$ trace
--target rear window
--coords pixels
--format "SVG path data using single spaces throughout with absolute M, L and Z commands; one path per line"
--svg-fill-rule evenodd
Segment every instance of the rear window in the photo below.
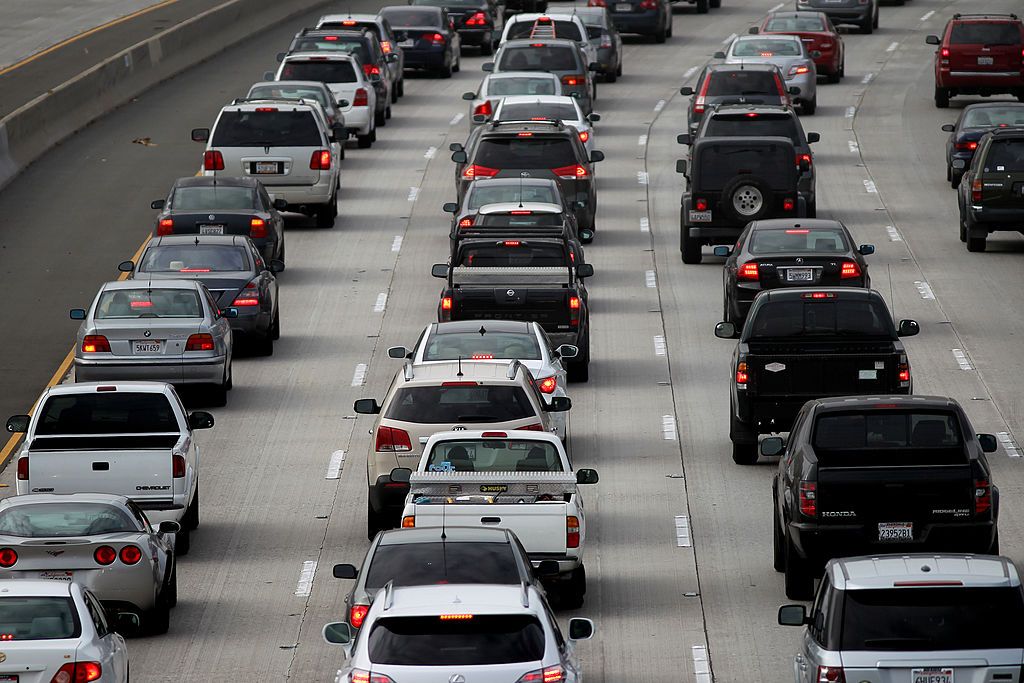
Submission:
M 1024 104 L 993 107 L 976 108 L 966 112 L 962 127 L 967 128 L 977 128 L 999 126 L 1015 126 L 1024 125 Z
M 98 503 L 37 503 L 10 507 L 0 512 L 0 534 L 25 538 L 77 537 L 111 533 L 138 532 L 138 524 L 127 514 L 115 506 Z
M 375 664 L 436 667 L 451 666 L 497 665 L 541 660 L 544 654 L 544 632 L 536 617 L 529 615 L 481 615 L 466 619 L 442 619 L 438 616 L 424 617 L 392 617 L 380 619 L 374 623 L 369 638 L 369 660 Z
M 1016 139 L 1014 140 L 997 140 L 992 142 L 985 160 L 984 172 L 1024 172 L 1024 139 Z
M 260 208 L 256 190 L 249 187 L 235 187 L 220 185 L 219 186 L 181 187 L 175 189 L 170 199 L 169 208 L 182 211 L 248 211 Z
M 808 17 L 776 17 L 769 20 L 765 27 L 765 31 L 778 32 L 807 31 L 825 31 L 826 28 L 822 19 L 818 17 L 810 16 Z
M 479 216 L 475 222 L 474 226 L 485 227 L 562 227 L 565 219 L 561 214 L 545 213 L 529 213 L 520 215 L 508 214 L 496 214 Z
M 480 142 L 473 160 L 474 164 L 497 169 L 553 169 L 577 164 L 578 160 L 572 143 L 564 137 L 544 137 L 488 138 Z
M 385 7 L 380 12 L 381 15 L 386 17 L 394 27 L 441 27 L 441 13 L 434 10 L 426 10 L 408 9 L 400 7 Z
M 486 3 L 482 0 L 412 0 L 411 5 L 418 6 L 432 6 L 450 8 L 448 7 L 461 8 L 482 8 L 486 7 Z
M 175 245 L 151 247 L 147 249 L 138 268 L 139 272 L 177 272 L 194 273 L 251 271 L 251 263 L 246 249 L 240 246 L 192 244 L 194 245 Z
M 497 96 L 522 95 L 557 95 L 555 81 L 549 77 L 532 78 L 528 77 L 517 77 L 495 78 L 491 77 L 488 81 L 486 94 Z
M 77 395 L 60 395 L 50 396 L 41 407 L 35 434 L 39 436 L 62 435 L 134 434 L 179 432 L 177 419 L 167 398 L 163 394 L 151 393 L 123 392 L 119 391 Z
M 810 229 L 797 228 L 780 230 L 776 229 L 765 230 L 761 229 L 753 230 L 747 250 L 752 254 L 797 253 L 817 253 L 834 254 L 848 251 L 847 241 L 841 230 L 831 229 Z
M 439 472 L 464 471 L 489 472 L 562 472 L 561 460 L 553 444 L 543 442 L 513 439 L 487 439 L 476 441 L 448 441 L 436 444 L 427 461 L 427 470 Z
M 518 182 L 514 185 L 487 185 L 477 182 L 470 185 L 468 204 L 469 209 L 478 209 L 486 204 L 521 202 L 535 202 L 561 204 L 561 200 L 554 185 L 523 185 Z
M 0 597 L 0 640 L 11 641 L 46 640 L 78 638 L 82 633 L 76 611 L 70 597 Z
M 319 147 L 321 143 L 320 130 L 311 111 L 275 111 L 262 112 L 254 111 L 227 111 L 222 114 L 213 133 L 211 146 L 218 147 Z M 286 77 L 301 80 L 324 80 L 319 78 L 309 78 L 292 75 Z M 347 61 L 341 63 L 351 69 Z M 306 66 L 297 63 L 295 67 Z
M 936 411 L 871 410 L 858 413 L 825 413 L 817 418 L 814 428 L 813 444 L 823 466 L 874 466 L 962 464 L 967 460 L 956 414 Z
M 326 60 L 322 61 L 288 61 L 282 68 L 278 80 L 304 80 L 328 83 L 354 83 L 358 80 L 353 63 L 349 61 L 335 60 Z
M 876 590 L 846 590 L 840 641 L 842 650 L 909 651 L 973 650 L 1018 649 L 1024 647 L 1024 631 L 1007 624 L 1019 624 L 1024 614 L 1024 601 L 1019 587 L 980 588 L 966 587 L 917 587 Z
M 1016 45 L 1021 43 L 1020 23 L 1002 22 L 960 22 L 953 25 L 950 35 L 950 44 Z
M 536 119 L 553 119 L 567 121 L 576 121 L 581 118 L 579 113 L 572 104 L 547 103 L 535 102 L 536 103 L 502 104 L 499 114 L 499 120 L 507 121 L 511 120 L 518 121 Z
M 556 245 L 529 245 L 520 240 L 506 240 L 504 245 L 469 247 L 463 249 L 460 253 L 461 259 L 458 265 L 473 267 L 565 267 L 567 259 L 562 248 Z
M 105 291 L 100 295 L 93 314 L 96 319 L 173 318 L 202 318 L 204 314 L 198 295 L 194 290 L 184 289 L 167 289 L 145 288 L 128 290 L 122 289 Z
M 438 386 L 406 387 L 397 391 L 386 412 L 385 418 L 406 422 L 426 424 L 451 423 L 486 423 L 519 420 L 536 416 L 535 410 L 524 390 L 520 386 L 506 385 L 475 385 L 469 386 Z
M 774 72 L 755 70 L 738 70 L 732 71 L 718 71 L 708 74 L 709 82 L 705 95 L 714 97 L 725 96 L 755 96 L 759 95 L 775 97 L 781 97 L 780 86 L 776 81 Z
M 532 21 L 516 21 L 510 27 L 507 34 L 506 39 L 511 39 L 530 38 L 536 24 L 542 26 L 554 24 L 555 30 L 555 36 L 560 39 L 568 39 L 576 41 L 580 41 L 584 40 L 579 28 L 572 20 L 556 20 L 543 23 Z
M 700 189 L 707 191 L 720 191 L 739 174 L 755 174 L 776 190 L 788 190 L 796 173 L 795 153 L 791 145 L 783 146 L 765 141 L 759 142 L 744 146 L 717 144 L 702 146 L 698 162 L 699 178 L 698 182 Z
M 732 55 L 739 57 L 761 57 L 784 56 L 800 56 L 802 52 L 800 43 L 795 40 L 742 39 L 737 41 L 733 48 Z
M 356 29 L 367 29 L 373 32 L 379 40 L 383 40 L 381 33 L 381 28 L 374 22 L 366 22 L 355 20 L 345 20 L 337 22 L 326 22 L 318 27 L 322 29 Z
M 333 36 L 329 37 L 311 37 L 301 38 L 296 41 L 292 49 L 293 52 L 312 52 L 317 51 L 350 53 L 357 55 L 363 65 L 372 62 L 367 45 L 361 39 L 351 38 L 341 38 Z
M 380 545 L 373 554 L 370 566 L 366 571 L 365 586 L 370 591 L 377 590 L 393 580 L 395 587 L 443 584 L 517 584 L 521 581 L 510 543 L 466 542 L 435 542 L 430 543 L 406 543 L 391 545 Z
M 573 48 L 566 46 L 555 46 L 538 43 L 536 47 L 527 45 L 510 47 L 503 49 L 499 65 L 499 71 L 543 71 L 556 72 L 581 70 L 582 66 L 577 62 L 577 54 Z
M 487 331 L 484 335 L 477 332 L 436 334 L 430 337 L 425 347 L 423 357 L 423 361 L 455 360 L 459 358 L 479 360 L 502 359 L 537 360 L 541 358 L 541 351 L 534 334 L 493 332 Z
M 873 338 L 893 339 L 895 335 L 892 322 L 888 312 L 882 304 L 874 301 L 833 299 L 829 300 L 805 300 L 773 301 L 759 307 L 748 328 L 750 339 L 783 339 L 820 336 L 830 337 Z
M 751 115 L 743 114 L 713 115 L 704 130 L 707 137 L 732 137 L 737 136 L 768 137 L 782 137 L 790 139 L 796 147 L 802 145 L 802 141 L 797 124 L 793 117 L 786 115 L 768 115 L 751 113 Z
M 300 86 L 256 86 L 251 89 L 247 97 L 249 99 L 283 99 L 294 100 L 303 99 L 316 101 L 326 108 L 329 104 L 326 92 L 320 89 Z

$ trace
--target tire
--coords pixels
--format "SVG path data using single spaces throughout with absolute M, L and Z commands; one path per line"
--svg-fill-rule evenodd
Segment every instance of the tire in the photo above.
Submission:
M 176 557 L 182 557 L 188 555 L 191 545 L 191 530 L 185 528 L 175 535 L 175 540 L 174 551 Z
M 709 0 L 709 7 L 715 9 L 720 8 L 721 6 L 721 0 Z
M 934 91 L 934 96 L 935 106 L 938 108 L 949 108 L 949 100 L 950 94 L 947 89 L 936 87 Z
M 575 383 L 585 383 L 589 381 L 589 370 L 590 354 L 589 333 L 586 339 L 580 348 L 582 359 L 578 362 L 567 363 L 566 371 L 567 375 L 567 381 Z
M 383 521 L 383 515 L 375 511 L 368 499 L 367 504 L 367 539 L 372 541 L 379 531 L 389 528 Z
M 785 591 L 787 598 L 794 600 L 813 600 L 814 579 L 812 575 L 809 562 L 804 558 L 800 557 L 787 534 L 784 542 L 785 546 Z
M 978 237 L 972 237 L 968 231 L 966 243 L 968 252 L 984 252 L 986 248 L 986 236 Z
M 773 531 L 773 566 L 775 571 L 780 572 L 784 572 L 786 567 L 785 561 L 786 561 L 784 536 L 781 530 L 779 521 L 774 492 L 775 487 L 773 487 L 773 513 L 772 517 Z
M 839 77 L 840 79 L 844 77 L 845 77 L 845 52 L 844 55 L 843 60 L 841 63 L 839 73 Z
M 874 25 L 873 19 L 869 18 L 860 26 L 861 33 L 869 35 L 873 33 Z
M 582 607 L 584 603 L 584 598 L 586 591 L 586 575 L 585 566 L 581 565 L 571 573 L 569 579 L 562 582 L 559 588 L 559 598 L 560 606 L 564 609 L 578 609 Z
M 949 177 L 951 188 L 956 189 L 959 187 L 962 178 L 962 174 L 955 174 L 949 171 L 950 179 Z
M 873 20 L 872 27 L 873 29 L 877 29 L 879 28 L 879 24 L 880 12 L 875 11 L 877 12 L 876 13 Z
M 229 388 L 230 377 L 226 377 L 221 384 L 211 385 L 207 392 L 207 402 L 210 406 L 217 407 L 222 407 L 226 405 L 227 401 L 227 392 Z M 230 364 L 229 368 L 225 370 L 226 374 L 230 373 Z
M 182 525 L 183 529 L 190 531 L 197 529 L 200 524 L 200 493 L 197 485 L 193 499 L 182 519 Z
M 801 113 L 807 116 L 811 116 L 815 114 L 817 105 L 816 94 L 815 94 L 814 98 L 808 102 L 806 101 L 802 103 L 801 108 Z
M 816 218 L 816 197 L 815 200 L 808 203 L 807 208 L 807 218 Z
M 359 148 L 364 149 L 370 148 L 373 141 L 372 134 L 361 135 L 357 136 L 358 146 Z
M 696 4 L 695 9 L 698 14 L 704 14 L 708 13 L 709 9 L 709 0 L 696 0 Z
M 732 458 L 735 464 L 747 466 L 756 464 L 758 459 L 757 443 L 738 443 L 734 441 L 732 444 Z
M 680 246 L 682 261 L 686 264 L 699 264 L 702 260 L 702 246 L 699 238 L 690 237 L 688 234 L 688 226 L 684 225 L 681 230 L 681 242 Z
M 163 599 L 158 598 L 157 605 L 149 611 L 145 612 L 142 626 L 145 633 L 149 635 L 161 635 L 168 632 L 170 624 L 170 606 Z
M 374 111 L 374 122 L 376 126 L 385 126 L 387 117 L 386 116 L 386 110 Z
M 667 36 L 667 31 L 664 26 L 656 31 L 653 37 L 656 44 L 662 44 L 666 42 Z
M 616 72 L 616 76 L 620 78 L 623 74 L 623 70 L 621 61 L 621 57 L 620 55 L 620 59 Z M 1024 101 L 1024 95 L 1021 95 L 1022 101 Z
M 161 594 L 161 596 L 169 607 L 172 608 L 176 606 L 177 602 L 177 590 L 176 567 L 176 563 L 173 563 L 171 570 L 171 574 L 166 583 Z
M 371 143 L 372 142 L 376 142 L 377 140 L 377 128 L 375 127 L 370 131 L 369 135 Z
M 397 84 L 393 84 L 390 93 L 390 103 L 397 103 L 399 96 L 398 89 Z
M 480 47 L 480 56 L 487 56 L 492 55 L 494 51 L 493 40 L 493 36 L 487 34 L 482 41 Z
M 390 105 L 386 108 L 385 113 L 385 118 L 387 119 L 391 119 L 392 117 L 392 108 Z
M 952 168 L 947 163 L 946 172 L 946 180 L 951 182 L 952 180 Z
M 335 194 L 329 203 L 318 208 L 316 212 L 316 224 L 318 228 L 325 229 L 333 228 L 334 224 L 334 219 L 336 215 L 336 206 L 337 198 Z
M 997 556 L 1000 555 L 1000 548 L 998 530 L 996 530 L 992 543 L 989 550 L 988 554 Z
M 397 97 L 404 97 L 404 78 L 401 78 L 397 84 Z
M 275 312 L 274 318 L 271 325 L 271 334 L 273 339 L 276 340 L 280 339 L 280 315 L 279 310 Z
M 724 213 L 736 221 L 744 225 L 749 222 L 762 218 L 771 211 L 771 201 L 772 191 L 769 185 L 762 179 L 756 176 L 746 175 L 738 175 L 728 182 L 723 189 L 721 205 Z
M 438 69 L 438 74 L 440 78 L 445 79 L 451 78 L 453 71 L 453 67 L 451 63 L 450 63 Z
M 836 71 L 830 73 L 826 75 L 826 82 L 830 84 L 834 84 L 839 83 L 841 78 L 840 73 L 837 69 Z
M 274 339 L 269 325 L 265 334 L 259 336 L 254 339 L 253 348 L 255 355 L 265 357 L 272 356 L 274 351 Z
M 614 83 L 617 79 L 618 75 L 615 71 L 611 71 L 604 74 L 604 78 L 606 83 Z
M 959 219 L 959 238 L 962 243 L 967 243 L 967 226 L 965 218 L 962 211 L 961 211 Z

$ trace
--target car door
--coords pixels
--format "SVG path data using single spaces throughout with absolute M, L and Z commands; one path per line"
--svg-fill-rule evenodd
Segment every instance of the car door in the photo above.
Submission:
M 103 673 L 112 672 L 109 680 L 119 683 L 126 681 L 128 661 L 124 637 L 112 630 L 106 612 L 97 598 L 86 589 L 83 593 L 83 599 L 97 635 L 94 645 L 99 653 L 99 659 Z

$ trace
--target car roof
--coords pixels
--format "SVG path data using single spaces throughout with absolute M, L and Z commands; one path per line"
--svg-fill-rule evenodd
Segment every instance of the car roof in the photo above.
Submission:
M 533 334 L 532 323 L 528 322 L 507 320 L 489 320 L 485 321 L 475 320 L 459 321 L 433 323 L 431 334 L 462 334 L 470 332 L 478 333 L 481 328 L 485 328 L 485 334 L 489 331 L 493 332 L 510 333 Z
M 1021 21 L 1017 14 L 983 13 L 956 13 L 951 17 L 950 22 L 954 22 L 967 23 L 976 21 L 979 22 L 998 22 L 1013 23 Z
M 1013 587 L 1020 586 L 1019 576 L 1012 562 L 1003 557 L 965 554 L 921 554 L 865 556 L 832 560 L 826 568 L 836 589 L 843 590 L 876 589 L 961 585 L 953 582 L 959 582 L 965 587 Z M 898 582 L 911 584 L 902 586 L 894 585 Z
M 130 279 L 126 280 L 111 281 L 103 284 L 101 287 L 103 291 L 110 291 L 140 289 L 153 288 L 190 290 L 194 291 L 200 288 L 201 284 L 197 280 L 185 279 L 173 279 L 147 278 L 146 279 L 134 280 Z
M 426 527 L 395 529 L 384 531 L 379 542 L 380 546 L 388 546 L 425 543 L 431 543 L 443 541 L 450 542 L 476 542 L 509 543 L 509 530 L 502 528 L 446 526 L 444 527 Z
M 361 13 L 349 13 L 345 14 L 329 14 L 323 15 L 319 18 L 317 23 L 332 22 L 338 22 L 348 20 L 375 22 L 383 18 L 379 14 Z
M 215 186 L 238 187 L 246 187 L 255 188 L 260 184 L 258 179 L 249 177 L 225 176 L 203 176 L 191 176 L 178 178 L 174 183 L 173 187 L 177 188 L 182 187 L 211 187 Z
M 315 108 L 322 109 L 317 101 L 300 99 L 300 100 L 268 98 L 258 98 L 260 99 L 245 101 L 237 101 L 224 106 L 222 110 L 229 111 L 254 111 L 259 108 L 267 108 L 268 104 L 273 104 L 276 109 L 288 111 L 313 111 Z
M 71 593 L 71 582 L 56 580 L 16 579 L 5 579 L 0 581 L 0 598 L 7 597 L 69 597 Z
M 149 381 L 117 381 L 115 382 L 75 382 L 57 385 L 46 390 L 46 395 L 74 395 L 90 393 L 90 389 L 108 388 L 105 393 L 115 393 L 119 391 L 127 391 L 135 393 L 157 393 L 164 394 L 171 387 L 170 383 Z M 108 387 L 113 387 L 112 392 Z
M 128 500 L 127 496 L 102 493 L 47 493 L 45 494 L 28 494 L 8 497 L 0 501 L 0 507 L 8 507 L 26 504 L 80 502 L 112 504 L 124 506 Z
M 516 47 L 529 47 L 535 45 L 547 45 L 555 47 L 563 47 L 578 50 L 579 46 L 574 40 L 566 38 L 518 38 L 509 40 L 502 45 L 502 49 Z
M 477 209 L 478 213 L 484 215 L 500 214 L 518 211 L 530 211 L 536 213 L 559 214 L 563 213 L 563 207 L 557 204 L 542 202 L 504 202 L 500 203 L 485 204 Z
M 394 588 L 391 606 L 377 613 L 378 618 L 409 616 L 431 616 L 449 613 L 482 615 L 493 614 L 537 614 L 542 605 L 540 599 L 531 599 L 529 608 L 523 606 L 524 587 L 516 585 L 469 584 L 444 584 Z M 374 600 L 374 607 L 380 602 L 386 605 L 386 601 Z M 536 591 L 529 588 L 525 589 L 536 596 Z
M 413 366 L 413 379 L 404 381 L 403 385 L 420 385 L 431 386 L 446 381 L 485 381 L 491 384 L 518 384 L 518 372 L 516 379 L 509 380 L 508 375 L 508 366 L 516 361 L 505 363 L 479 362 L 467 359 L 461 361 L 431 362 L 423 364 L 417 364 Z M 526 372 L 525 366 L 521 368 Z
M 876 409 L 881 410 L 888 409 L 893 406 L 904 408 L 939 409 L 958 408 L 959 404 L 953 399 L 947 396 L 929 395 L 863 395 L 861 396 L 843 396 L 814 399 L 814 403 L 822 410 L 832 411 L 853 409 L 860 410 Z
M 167 236 L 159 236 L 150 241 L 147 247 L 169 246 L 192 245 L 244 246 L 249 238 L 243 235 L 169 235 Z

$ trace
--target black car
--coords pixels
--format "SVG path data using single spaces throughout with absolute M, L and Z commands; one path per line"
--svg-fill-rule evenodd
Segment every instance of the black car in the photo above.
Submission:
M 619 33 L 638 34 L 652 37 L 655 43 L 664 43 L 668 37 L 672 37 L 672 19 L 673 15 L 672 4 L 670 0 L 614 0 L 606 5 L 613 21 Z
M 871 281 L 865 256 L 874 253 L 874 246 L 869 244 L 856 245 L 849 231 L 843 223 L 835 220 L 813 219 L 787 220 L 777 219 L 752 222 L 743 230 L 734 248 L 716 246 L 715 255 L 727 255 L 723 271 L 724 296 L 723 319 L 741 326 L 754 299 L 760 291 L 782 287 L 841 286 L 870 288 Z
M 443 78 L 450 78 L 452 74 L 460 69 L 460 46 L 461 42 L 453 21 L 443 7 L 419 6 L 404 6 L 388 6 L 381 8 L 380 15 L 387 19 L 401 39 L 399 45 L 404 55 L 404 68 L 427 70 L 438 74 Z
M 946 146 L 947 179 L 953 188 L 958 187 L 965 169 L 953 169 L 953 162 L 957 159 L 963 160 L 965 168 L 970 166 L 979 140 L 985 133 L 1002 128 L 1013 127 L 1024 127 L 1024 102 L 997 101 L 972 104 L 965 107 L 961 112 L 955 124 L 943 124 L 942 130 L 950 133 Z
M 711 64 L 702 69 L 695 88 L 687 86 L 680 87 L 680 94 L 691 97 L 687 113 L 688 132 L 693 135 L 705 112 L 711 105 L 734 104 L 747 104 L 792 105 L 790 94 L 798 94 L 798 89 L 793 88 L 794 92 L 787 90 L 783 74 L 776 65 L 763 64 Z
M 811 599 L 814 580 L 829 559 L 862 554 L 940 552 L 999 554 L 997 525 L 999 495 L 985 454 L 997 450 L 996 436 L 976 433 L 959 403 L 948 397 L 875 395 L 868 397 L 843 397 L 808 401 L 798 413 L 787 441 L 772 436 L 760 444 L 763 455 L 782 455 L 773 483 L 773 540 L 775 569 L 785 572 L 786 595 L 792 599 Z
M 184 235 L 242 235 L 250 237 L 265 261 L 277 260 L 285 262 L 284 220 L 280 212 L 288 206 L 284 199 L 272 200 L 263 185 L 255 178 L 217 176 L 190 176 L 177 179 L 165 199 L 151 201 L 151 208 L 159 211 L 153 236 Z
M 504 25 L 502 7 L 494 0 L 412 0 L 412 6 L 434 6 L 443 7 L 451 18 L 460 37 L 462 46 L 479 46 L 481 55 L 491 55 L 498 44 Z
M 958 191 L 960 222 L 960 238 L 969 252 L 981 252 L 985 250 L 988 235 L 997 231 L 1015 231 L 1024 234 L 1024 127 L 997 129 L 987 133 L 980 139 L 974 158 L 964 175 Z M 954 159 L 954 169 L 963 171 L 964 161 Z
M 587 37 L 597 50 L 598 73 L 603 76 L 605 81 L 611 83 L 616 81 L 618 77 L 622 75 L 622 59 L 623 55 L 622 38 L 606 7 L 593 6 L 575 8 L 575 12 L 583 21 L 587 31 Z
M 234 308 L 238 316 L 229 319 L 232 331 L 243 339 L 260 355 L 272 355 L 274 341 L 280 337 L 280 318 L 277 273 L 284 270 L 284 264 L 277 260 L 266 261 L 248 237 L 241 236 L 174 236 L 158 237 L 149 241 L 138 262 L 127 261 L 120 263 L 119 270 L 130 273 L 133 279 L 195 279 L 203 283 L 213 296 L 217 305 L 223 310 Z

